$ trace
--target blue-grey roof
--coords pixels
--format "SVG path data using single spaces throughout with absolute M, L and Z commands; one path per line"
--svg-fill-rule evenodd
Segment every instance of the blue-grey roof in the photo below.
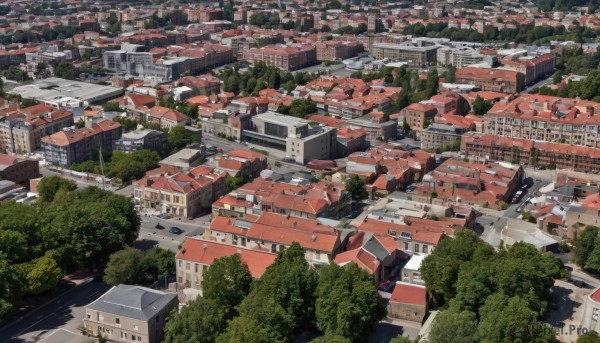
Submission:
M 89 309 L 121 316 L 129 318 L 147 321 L 153 317 L 169 304 L 173 299 L 178 298 L 176 294 L 159 291 L 144 287 L 125 285 L 119 285 L 114 287 L 87 307 Z

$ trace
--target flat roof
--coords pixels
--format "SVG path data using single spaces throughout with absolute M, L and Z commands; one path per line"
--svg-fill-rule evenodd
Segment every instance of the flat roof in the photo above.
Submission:
M 419 271 L 421 265 L 423 261 L 427 255 L 418 255 L 414 254 L 410 259 L 403 268 L 403 269 L 410 270 Z
M 13 94 L 17 94 L 24 98 L 46 101 L 54 100 L 58 98 L 65 97 L 79 98 L 90 103 L 97 102 L 119 96 L 124 93 L 124 89 L 108 86 L 99 85 L 80 81 L 62 79 L 54 77 L 40 80 L 37 80 L 30 84 L 19 86 L 12 89 L 9 93 Z
M 289 127 L 294 126 L 292 127 L 297 127 L 309 124 L 309 121 L 299 118 L 292 116 L 286 115 L 271 111 L 269 111 L 256 115 L 255 118 L 260 119 L 264 121 L 269 122 L 280 125 L 284 125 Z
M 68 331 L 64 329 L 57 329 L 49 335 L 37 342 L 40 343 L 92 343 L 97 342 L 95 338 L 85 336 Z
M 373 47 L 393 49 L 398 50 L 415 51 L 419 52 L 439 49 L 442 46 L 438 45 L 416 46 L 407 44 L 403 44 L 381 43 L 375 43 L 374 42 Z

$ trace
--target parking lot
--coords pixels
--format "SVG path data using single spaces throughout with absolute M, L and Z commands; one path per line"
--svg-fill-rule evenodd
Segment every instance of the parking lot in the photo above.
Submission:
M 581 287 L 577 287 L 572 283 L 561 280 L 557 280 L 551 289 L 556 299 L 555 305 L 547 311 L 543 318 L 543 322 L 554 327 L 558 338 L 563 342 L 576 342 L 579 333 L 577 329 L 581 322 L 583 314 L 585 299 L 592 290 L 591 286 Z

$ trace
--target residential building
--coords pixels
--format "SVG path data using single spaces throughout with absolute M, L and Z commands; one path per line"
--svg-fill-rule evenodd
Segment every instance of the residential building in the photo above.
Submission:
M 143 209 L 149 212 L 163 214 L 163 213 L 178 217 L 192 218 L 210 208 L 212 203 L 226 193 L 226 184 L 227 172 L 218 173 L 211 167 L 203 165 L 186 171 L 180 171 L 176 168 L 161 167 L 153 171 L 149 171 L 143 178 L 133 183 L 134 190 L 133 195 L 134 200 L 140 204 Z
M 40 177 L 39 166 L 39 161 L 26 158 L 21 158 L 4 154 L 0 154 L 0 180 L 7 180 L 28 188 L 30 179 L 34 179 Z
M 337 130 L 337 144 L 338 142 L 337 151 L 339 156 L 346 156 L 356 151 L 366 148 L 367 144 L 366 136 L 367 138 L 366 130 L 363 128 L 349 126 Z
M 500 208 L 508 204 L 513 194 L 521 184 L 524 177 L 524 171 L 522 166 L 504 162 L 483 163 L 466 161 L 455 159 L 449 159 L 423 177 L 423 182 L 416 187 L 413 195 L 428 199 L 432 199 L 432 193 L 437 200 L 460 204 L 488 206 L 492 208 Z
M 24 154 L 33 152 L 42 148 L 42 137 L 48 136 L 74 124 L 73 113 L 64 109 L 58 109 L 42 104 L 40 104 L 5 115 L 0 117 L 0 148 L 12 153 Z
M 389 316 L 393 318 L 421 323 L 424 319 L 427 313 L 427 292 L 425 286 L 410 284 L 398 281 L 395 286 L 387 306 Z
M 556 56 L 553 52 L 539 56 L 534 57 L 530 56 L 519 57 L 515 62 L 509 55 L 501 61 L 505 68 L 517 71 L 525 75 L 525 84 L 529 85 L 534 83 L 542 78 L 550 75 L 554 72 L 556 60 Z
M 370 115 L 366 115 L 358 118 L 348 120 L 347 123 L 353 127 L 362 128 L 366 134 L 366 141 L 369 141 L 373 145 L 390 140 L 396 139 L 398 131 L 397 127 L 398 125 L 397 119 L 390 119 L 386 121 L 383 117 L 379 117 Z
M 457 145 L 460 144 L 461 137 L 466 131 L 465 129 L 448 124 L 433 123 L 420 133 L 421 147 L 423 150 L 443 148 L 447 146 Z
M 599 227 L 600 223 L 600 194 L 596 193 L 588 196 L 578 203 L 572 203 L 566 209 L 564 220 L 564 225 L 567 229 L 567 235 L 570 240 L 575 240 L 580 233 L 589 225 Z
M 371 50 L 371 56 L 376 59 L 387 59 L 398 62 L 406 62 L 412 66 L 424 66 L 436 64 L 437 50 L 441 47 L 438 45 L 433 45 L 415 44 L 408 42 L 399 44 L 383 43 L 373 43 Z
M 45 159 L 47 164 L 67 167 L 74 163 L 80 163 L 92 158 L 93 154 L 101 150 L 103 154 L 111 154 L 114 142 L 121 138 L 122 134 L 122 128 L 120 124 L 109 120 L 105 120 L 100 122 L 92 124 L 89 128 L 82 128 L 78 129 L 66 128 L 61 131 L 42 138 L 42 147 Z
M 336 129 L 322 126 L 311 127 L 308 121 L 303 119 L 285 115 L 270 111 L 251 117 L 251 128 L 242 132 L 242 140 L 253 143 L 266 145 L 275 148 L 286 151 L 286 155 L 297 163 L 304 164 L 311 160 L 318 159 L 331 159 L 335 157 L 337 153 Z
M 129 132 L 123 133 L 121 138 L 114 142 L 114 150 L 129 152 L 137 151 L 143 149 L 155 151 L 162 157 L 167 156 L 170 150 L 166 132 L 148 129 L 139 129 Z
M 284 46 L 280 45 L 270 45 L 260 48 L 252 48 L 247 51 L 247 58 L 250 62 L 254 63 L 261 61 L 284 70 L 294 70 L 314 64 L 316 61 L 316 49 L 314 45 L 303 45 L 297 44 Z
M 262 276 L 265 271 L 275 260 L 277 255 L 273 253 L 228 245 L 218 242 L 194 238 L 186 238 L 175 258 L 176 260 L 176 278 L 178 292 L 184 289 L 191 289 L 196 291 L 194 295 L 201 295 L 203 275 L 210 267 L 215 260 L 224 257 L 238 254 L 242 262 L 247 266 L 249 271 L 253 278 L 258 279 Z
M 319 61 L 337 61 L 347 59 L 355 56 L 360 53 L 364 51 L 364 46 L 360 42 L 356 41 L 319 41 L 315 43 L 316 49 L 316 59 Z
M 496 102 L 484 117 L 484 133 L 492 135 L 552 142 L 563 142 L 569 145 L 580 145 L 590 147 L 600 148 L 600 105 L 596 102 L 578 99 L 564 98 L 531 94 L 525 94 L 507 102 Z
M 205 75 L 192 76 L 188 76 L 180 78 L 177 82 L 177 86 L 186 86 L 192 88 L 195 96 L 209 96 L 213 94 L 220 94 L 221 81 L 216 77 L 209 74 L 203 74 Z
M 427 255 L 423 254 L 413 254 L 408 261 L 403 267 L 401 271 L 401 281 L 410 284 L 420 285 L 424 286 L 425 284 L 424 280 L 422 279 L 420 271 L 420 267 L 423 261 Z
M 461 149 L 466 156 L 490 160 L 510 162 L 527 166 L 544 167 L 550 167 L 560 169 L 568 169 L 576 171 L 591 173 L 596 173 L 600 171 L 600 148 L 594 148 L 567 144 L 537 141 L 527 139 L 503 137 L 499 137 L 494 135 L 474 134 L 470 134 L 462 136 Z
M 413 103 L 408 106 L 401 111 L 401 117 L 403 117 L 409 125 L 413 131 L 418 132 L 418 136 L 420 134 L 425 126 L 426 122 L 433 123 L 434 120 L 437 113 L 437 111 L 435 107 L 431 105 L 420 103 Z
M 210 228 L 204 232 L 204 239 L 234 246 L 276 253 L 296 242 L 304 248 L 306 260 L 313 265 L 325 265 L 331 263 L 341 247 L 338 231 L 333 227 L 321 224 L 317 220 L 300 218 L 268 212 L 264 212 L 258 216 L 250 216 L 243 218 L 231 218 L 220 216 L 215 217 L 211 223 Z
M 383 270 L 381 261 L 372 253 L 362 247 L 354 249 L 345 251 L 336 255 L 334 262 L 338 265 L 342 267 L 349 263 L 354 263 L 356 264 L 370 275 L 373 276 L 375 280 L 375 284 L 379 284 L 379 282 L 383 277 Z
M 112 288 L 85 308 L 86 316 L 83 320 L 84 328 L 94 335 L 101 336 L 111 341 L 118 342 L 127 342 L 158 343 L 162 341 L 164 334 L 164 326 L 168 317 L 172 310 L 177 309 L 178 305 L 177 295 L 139 286 L 121 285 Z
M 158 124 L 160 128 L 169 129 L 173 127 L 178 125 L 183 126 L 191 124 L 190 118 L 176 110 L 160 106 L 155 106 L 150 109 L 146 111 L 146 120 L 149 122 Z
M 466 67 L 457 71 L 455 75 L 457 84 L 465 84 L 474 85 L 484 91 L 489 91 L 509 93 L 517 93 L 523 90 L 525 86 L 525 75 L 519 72 L 512 70 L 488 68 Z
M 216 164 L 219 169 L 226 171 L 229 175 L 234 177 L 239 175 L 244 172 L 254 178 L 259 176 L 262 170 L 267 169 L 267 159 L 265 155 L 253 151 L 240 149 L 230 151 L 216 159 Z

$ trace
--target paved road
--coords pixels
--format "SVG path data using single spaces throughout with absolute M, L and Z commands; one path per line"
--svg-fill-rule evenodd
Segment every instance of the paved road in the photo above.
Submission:
M 47 335 L 57 328 L 62 328 L 74 332 L 78 332 L 77 328 L 83 325 L 83 320 L 85 313 L 85 307 L 111 288 L 108 284 L 89 282 L 74 288 L 63 294 L 51 302 L 30 313 L 21 319 L 6 327 L 0 330 L 0 341 L 10 343 L 31 342 L 35 342 Z
M 181 244 L 185 241 L 186 237 L 199 236 L 203 235 L 205 229 L 209 227 L 210 223 L 209 215 L 197 218 L 191 221 L 184 219 L 180 220 L 176 219 L 170 219 L 166 220 L 155 217 L 141 216 L 142 221 L 136 246 L 143 249 L 149 248 L 155 245 L 177 252 Z M 185 232 L 178 235 L 169 232 L 169 229 L 174 226 L 179 228 Z M 159 223 L 164 226 L 165 230 L 159 230 L 154 227 Z

